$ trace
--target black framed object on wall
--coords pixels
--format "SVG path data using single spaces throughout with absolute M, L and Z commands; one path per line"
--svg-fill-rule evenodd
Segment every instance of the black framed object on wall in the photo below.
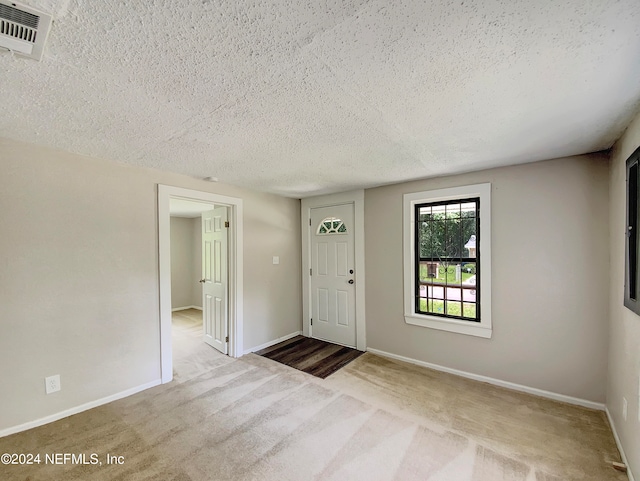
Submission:
M 639 264 L 640 256 L 640 205 L 639 207 L 640 195 L 639 191 L 640 183 L 640 146 L 635 151 L 626 161 L 626 230 L 625 253 L 625 278 L 624 305 L 635 313 L 640 314 L 640 268 Z

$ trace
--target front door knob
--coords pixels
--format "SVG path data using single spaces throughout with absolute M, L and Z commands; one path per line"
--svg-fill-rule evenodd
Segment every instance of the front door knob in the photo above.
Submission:
M 352 279 L 351 279 L 347 282 L 350 284 L 354 284 L 354 280 Z
M 205 283 L 206 281 L 206 279 L 202 279 L 198 282 L 201 283 Z

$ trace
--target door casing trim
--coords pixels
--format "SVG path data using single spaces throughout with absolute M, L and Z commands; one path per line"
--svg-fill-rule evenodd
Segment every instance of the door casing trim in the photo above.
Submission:
M 238 357 L 243 356 L 243 199 L 211 193 L 158 184 L 158 238 L 159 260 L 160 346 L 160 363 L 162 384 L 167 383 L 173 379 L 173 368 L 171 328 L 171 267 L 170 244 L 170 198 L 177 198 L 218 205 L 226 205 L 229 209 L 229 219 L 230 223 L 228 243 L 228 289 L 229 293 L 228 304 L 229 334 L 229 356 Z
M 344 204 L 354 204 L 354 225 L 355 279 L 356 349 L 366 351 L 365 285 L 364 225 L 364 190 L 357 190 L 348 192 L 301 199 L 302 252 L 303 310 L 303 335 L 308 337 L 311 331 L 310 321 L 312 313 L 310 272 L 311 260 L 311 227 L 309 221 L 312 208 L 326 207 Z

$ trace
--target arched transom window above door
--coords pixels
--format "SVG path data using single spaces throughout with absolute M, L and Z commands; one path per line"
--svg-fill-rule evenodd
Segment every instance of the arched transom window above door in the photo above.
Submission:
M 343 234 L 347 234 L 347 228 L 342 220 L 338 218 L 332 217 L 327 217 L 320 222 L 316 230 L 316 235 Z

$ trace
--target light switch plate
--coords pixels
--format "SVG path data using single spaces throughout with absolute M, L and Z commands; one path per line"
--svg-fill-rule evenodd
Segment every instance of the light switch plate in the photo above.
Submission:
M 273 264 L 276 265 L 280 263 L 279 256 L 273 256 Z

